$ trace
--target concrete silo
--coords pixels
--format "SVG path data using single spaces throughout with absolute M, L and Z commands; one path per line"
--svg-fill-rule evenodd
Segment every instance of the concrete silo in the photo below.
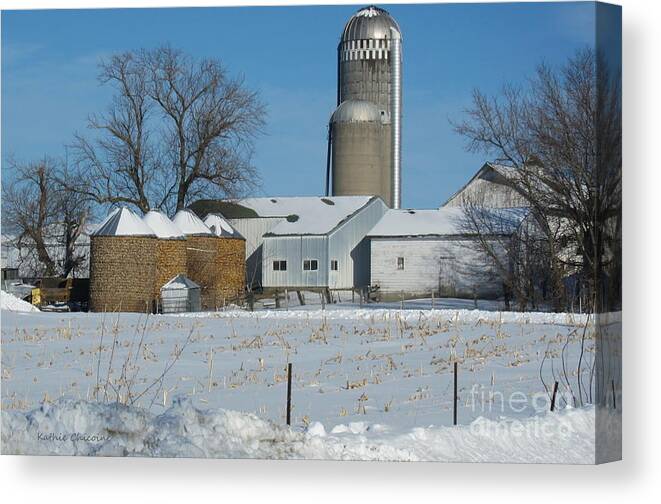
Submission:
M 399 208 L 401 204 L 401 31 L 396 21 L 385 10 L 372 6 L 361 9 L 350 18 L 345 27 L 338 48 L 338 73 L 337 106 L 329 125 L 329 147 L 327 173 L 327 193 L 337 196 L 344 195 L 380 195 L 389 207 Z

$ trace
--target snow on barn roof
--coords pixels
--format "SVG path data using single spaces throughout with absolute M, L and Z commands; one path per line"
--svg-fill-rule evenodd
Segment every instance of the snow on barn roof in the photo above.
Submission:
M 212 235 L 211 231 L 191 210 L 183 209 L 176 213 L 173 219 L 173 223 L 187 236 L 200 235 L 204 236 L 208 235 Z
M 232 227 L 222 215 L 215 213 L 210 213 L 204 220 L 204 224 L 208 227 L 214 235 L 222 237 L 235 238 L 243 238 L 241 234 L 237 230 Z
M 181 239 L 185 238 L 184 233 L 164 214 L 158 211 L 151 210 L 143 217 L 143 221 L 150 227 L 158 238 L 165 239 Z
M 375 198 L 375 196 L 342 196 L 338 197 L 288 197 L 266 198 L 248 198 L 237 201 L 239 205 L 252 210 L 260 217 L 276 217 L 285 218 L 286 220 L 277 224 L 266 236 L 281 235 L 322 235 L 328 233 Z
M 368 233 L 367 237 L 435 236 L 455 236 L 471 234 L 465 224 L 465 215 L 462 208 L 452 207 L 429 210 L 389 210 L 383 217 Z M 507 209 L 481 209 L 485 212 L 489 212 L 489 216 L 496 218 L 502 232 L 514 232 L 522 220 L 527 214 L 527 209 L 515 208 Z
M 198 289 L 201 287 L 189 278 L 182 274 L 178 274 L 161 287 L 161 290 L 188 289 Z
M 129 209 L 125 207 L 121 207 L 114 210 L 101 222 L 92 235 L 95 236 L 155 236 L 154 231 L 139 217 Z

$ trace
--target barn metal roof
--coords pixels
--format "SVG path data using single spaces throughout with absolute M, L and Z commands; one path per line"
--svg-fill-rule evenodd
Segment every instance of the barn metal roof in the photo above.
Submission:
M 471 234 L 472 227 L 467 226 L 463 209 L 455 207 L 429 210 L 414 210 L 410 209 L 398 210 L 389 210 L 384 216 L 368 233 L 367 237 L 402 237 L 425 236 L 461 236 Z M 492 217 L 494 225 L 484 232 L 490 233 L 495 230 L 500 234 L 510 234 L 516 231 L 522 221 L 530 210 L 522 208 L 490 209 L 480 209 L 489 214 L 483 216 L 485 220 L 480 217 L 479 222 L 489 222 Z
M 99 225 L 91 236 L 150 236 L 155 237 L 155 233 L 142 219 L 129 209 L 125 207 L 121 207 L 112 211 Z
M 351 216 L 377 197 L 373 196 L 335 196 L 331 197 L 285 197 L 263 198 L 247 198 L 236 202 L 241 205 L 252 210 L 261 217 L 277 217 L 286 219 L 278 224 L 266 235 L 323 235 L 328 233 Z

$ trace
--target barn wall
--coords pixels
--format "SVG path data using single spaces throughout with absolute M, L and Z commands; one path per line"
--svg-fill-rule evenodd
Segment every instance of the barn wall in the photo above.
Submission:
M 369 243 L 364 237 L 385 214 L 388 208 L 382 200 L 376 199 L 371 202 L 350 219 L 329 235 L 328 244 L 329 251 L 328 260 L 325 266 L 328 272 L 329 285 L 330 289 L 346 289 L 368 285 L 370 281 L 370 260 Z M 330 262 L 333 258 L 338 260 L 338 271 L 330 271 Z
M 435 238 L 372 238 L 370 242 L 371 262 L 371 285 L 378 285 L 383 294 L 429 295 L 433 291 L 447 297 L 472 297 L 474 292 L 480 298 L 499 298 L 502 291 L 502 282 L 480 255 L 471 246 L 471 241 L 467 239 L 460 240 Z M 404 257 L 404 270 L 397 270 L 397 257 Z
M 471 202 L 478 202 L 487 207 L 492 208 L 501 208 L 524 207 L 528 205 L 524 198 L 516 191 L 509 186 L 505 184 L 505 179 L 500 175 L 491 170 L 489 170 L 479 177 L 470 182 L 464 189 L 452 197 L 444 206 L 449 207 L 460 207 L 464 198 L 468 198 Z
M 327 270 L 324 266 L 328 261 L 326 236 L 273 236 L 264 238 L 262 265 L 264 287 L 270 288 L 285 287 L 323 287 L 327 285 Z M 317 259 L 319 263 L 319 271 L 303 271 L 303 259 Z M 273 271 L 273 260 L 287 260 L 287 271 Z
M 270 217 L 266 218 L 244 218 L 228 219 L 228 222 L 245 238 L 246 274 L 246 283 L 258 287 L 262 285 L 262 251 L 263 235 L 273 229 L 276 225 L 285 220 L 285 218 L 275 217 Z

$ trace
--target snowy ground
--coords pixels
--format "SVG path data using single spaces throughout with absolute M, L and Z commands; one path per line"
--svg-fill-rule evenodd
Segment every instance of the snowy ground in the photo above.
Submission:
M 157 416 L 135 407 L 70 400 L 60 400 L 28 413 L 4 412 L 2 418 L 3 454 L 183 457 L 415 461 L 484 462 L 594 463 L 594 408 L 569 409 L 555 414 L 548 413 L 523 420 L 492 421 L 480 418 L 468 426 L 415 428 L 402 433 L 382 425 L 357 422 L 337 426 L 327 433 L 322 424 L 314 423 L 302 430 L 294 429 L 261 419 L 251 414 L 225 410 L 206 411 L 195 408 L 190 400 L 178 400 L 165 412 Z
M 93 409 L 96 423 L 114 416 L 85 401 L 117 401 L 132 404 L 131 415 L 156 432 L 173 417 L 172 408 L 179 408 L 176 422 L 201 421 L 206 429 L 230 417 L 249 430 L 257 428 L 259 439 L 293 435 L 291 451 L 268 453 L 243 447 L 232 451 L 193 441 L 190 453 L 127 447 L 125 442 L 103 448 L 100 452 L 170 455 L 246 456 L 468 460 L 544 461 L 594 462 L 594 411 L 588 406 L 546 416 L 548 396 L 540 378 L 540 369 L 547 387 L 560 380 L 560 410 L 569 402 L 562 363 L 564 354 L 566 376 L 576 395 L 578 378 L 576 371 L 586 317 L 578 315 L 543 313 L 535 314 L 453 309 L 430 310 L 343 305 L 309 307 L 253 312 L 234 311 L 176 316 L 146 316 L 137 314 L 29 313 L 2 311 L 2 404 L 3 412 L 3 451 L 20 451 L 31 431 L 25 430 L 26 410 L 39 417 L 40 402 L 66 399 L 83 402 L 58 402 L 54 409 L 61 412 L 65 405 Z M 535 435 L 525 435 L 517 442 L 509 431 L 492 439 L 494 450 L 483 453 L 484 439 L 474 426 L 564 424 L 568 418 L 573 427 L 560 443 Z M 587 328 L 581 378 L 585 405 L 589 400 L 593 354 L 592 330 Z M 279 428 L 285 422 L 286 362 L 293 363 L 292 431 Z M 451 428 L 453 396 L 452 360 L 459 366 L 459 428 Z M 65 423 L 51 425 L 65 430 L 73 427 Z M 540 450 L 524 453 L 531 445 L 540 445 Z M 149 442 L 143 433 L 137 443 Z M 210 412 L 193 414 L 196 408 Z M 244 440 L 251 447 L 258 441 Z

